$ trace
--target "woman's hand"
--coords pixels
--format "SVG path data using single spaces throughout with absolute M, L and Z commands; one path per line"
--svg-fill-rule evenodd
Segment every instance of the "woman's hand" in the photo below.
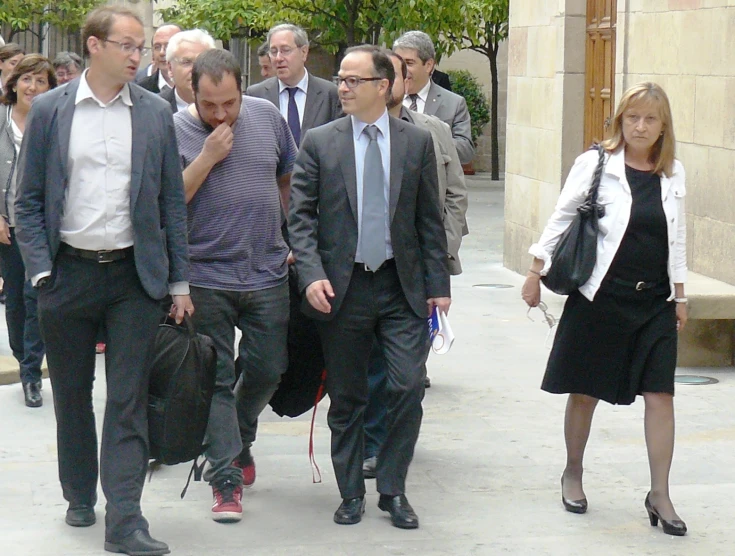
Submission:
M 540 286 L 540 276 L 534 273 L 529 272 L 522 288 L 522 299 L 526 302 L 529 307 L 535 307 L 539 304 L 541 295 Z
M 688 311 L 686 303 L 676 303 L 677 332 L 681 332 L 684 328 L 688 319 Z

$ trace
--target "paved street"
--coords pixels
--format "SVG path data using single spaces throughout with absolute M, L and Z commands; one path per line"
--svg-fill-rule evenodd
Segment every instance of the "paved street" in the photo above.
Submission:
M 734 370 L 696 370 L 719 380 L 719 384 L 677 388 L 677 443 L 671 483 L 673 499 L 691 534 L 677 539 L 650 527 L 643 506 L 649 478 L 643 431 L 643 401 L 621 408 L 600 404 L 586 458 L 585 486 L 591 509 L 585 516 L 566 513 L 561 506 L 559 480 L 564 464 L 562 425 L 565 398 L 540 392 L 539 386 L 548 352 L 545 346 L 548 328 L 535 309 L 535 322 L 528 321 L 520 295 L 522 277 L 502 268 L 503 188 L 480 178 L 470 178 L 470 232 L 461 251 L 465 272 L 454 280 L 451 319 L 457 338 L 450 354 L 430 357 L 429 370 L 433 386 L 426 394 L 422 432 L 409 478 L 408 495 L 421 520 L 420 530 L 404 531 L 391 527 L 388 515 L 378 510 L 374 482 L 368 482 L 368 511 L 359 526 L 336 526 L 331 517 L 340 500 L 330 464 L 325 402 L 318 410 L 315 451 L 324 482 L 313 485 L 307 452 L 310 415 L 290 421 L 265 412 L 254 451 L 259 479 L 244 496 L 244 521 L 230 525 L 215 524 L 210 518 L 211 490 L 205 483 L 192 483 L 184 501 L 179 498 L 190 466 L 186 465 L 163 469 L 146 486 L 143 502 L 153 536 L 169 543 L 175 555 L 423 555 L 735 555 L 735 427 L 732 409 L 735 392 Z M 19 384 L 0 387 L 0 555 L 103 555 L 103 502 L 97 505 L 98 524 L 88 529 L 71 529 L 62 521 L 66 507 L 57 479 L 54 417 L 49 380 L 44 380 L 45 405 L 40 409 L 25 409 Z M 100 424 L 104 407 L 103 359 L 100 355 L 95 400 Z M 546 295 L 551 313 L 560 315 L 563 298 Z

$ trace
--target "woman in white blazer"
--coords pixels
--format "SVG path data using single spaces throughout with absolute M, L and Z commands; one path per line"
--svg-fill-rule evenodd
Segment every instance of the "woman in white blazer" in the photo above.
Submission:
M 651 475 L 651 489 L 644 502 L 652 527 L 660 520 L 665 534 L 685 535 L 687 527 L 677 514 L 669 496 L 669 477 L 674 445 L 674 377 L 677 349 L 677 331 L 684 327 L 687 317 L 684 283 L 686 279 L 685 171 L 675 157 L 675 140 L 669 101 L 664 91 L 654 83 L 639 83 L 624 93 L 615 115 L 610 136 L 602 145 L 608 153 L 599 188 L 599 201 L 606 209 L 600 220 L 596 262 L 591 278 L 567 299 L 541 388 L 552 393 L 569 393 L 564 428 L 568 460 L 562 478 L 562 502 L 567 511 L 583 514 L 588 507 L 582 484 L 583 458 L 595 407 L 600 399 L 613 404 L 631 404 L 641 394 L 645 402 L 645 432 Z M 553 250 L 587 195 L 599 155 L 594 149 L 579 156 L 570 172 L 555 209 L 538 242 L 528 250 L 534 257 L 523 288 L 523 300 L 533 308 L 540 302 L 540 277 L 549 271 Z

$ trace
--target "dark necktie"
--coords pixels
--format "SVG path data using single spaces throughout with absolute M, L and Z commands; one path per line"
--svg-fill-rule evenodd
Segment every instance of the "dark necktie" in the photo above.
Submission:
M 361 237 L 361 258 L 370 270 L 376 271 L 386 259 L 385 225 L 386 209 L 384 186 L 384 172 L 381 153 L 377 141 L 378 127 L 371 125 L 365 128 L 364 132 L 368 135 L 369 139 L 364 161 L 363 176 Z
M 411 103 L 409 107 L 410 110 L 414 111 L 418 111 L 417 100 L 419 96 L 418 94 L 410 94 L 409 97 L 411 101 Z
M 297 147 L 300 145 L 301 126 L 300 123 L 298 110 L 295 99 L 296 92 L 299 90 L 298 87 L 288 87 L 287 90 L 289 95 L 288 110 L 288 116 L 287 120 Z

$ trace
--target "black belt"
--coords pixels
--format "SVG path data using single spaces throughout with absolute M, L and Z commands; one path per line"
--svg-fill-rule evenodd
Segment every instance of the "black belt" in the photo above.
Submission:
M 383 262 L 378 268 L 374 270 L 369 268 L 365 263 L 355 263 L 355 268 L 368 272 L 376 272 L 395 267 L 395 259 L 391 258 Z
M 637 291 L 641 291 L 651 289 L 663 283 L 662 281 L 655 281 L 647 282 L 641 281 L 635 282 L 623 280 L 618 278 L 613 277 L 608 280 L 614 283 L 620 285 L 633 288 Z
M 62 242 L 59 248 L 59 252 L 64 254 L 99 263 L 109 263 L 122 260 L 133 255 L 133 246 L 122 249 L 95 251 L 91 250 L 79 249 Z

